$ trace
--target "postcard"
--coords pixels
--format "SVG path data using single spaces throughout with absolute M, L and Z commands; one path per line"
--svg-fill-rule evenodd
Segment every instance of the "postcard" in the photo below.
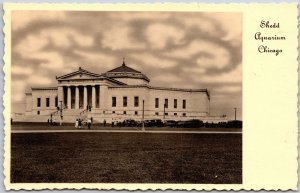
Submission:
M 4 183 L 7 190 L 77 189 L 130 190 L 297 190 L 298 127 L 297 123 L 298 63 L 298 12 L 296 3 L 260 4 L 254 3 L 242 4 L 166 3 L 142 4 L 36 4 L 6 3 L 4 7 L 5 63 L 4 104 L 5 130 L 4 153 Z

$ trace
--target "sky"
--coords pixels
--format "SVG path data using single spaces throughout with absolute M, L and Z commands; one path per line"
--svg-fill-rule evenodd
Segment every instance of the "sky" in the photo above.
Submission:
M 121 65 L 124 56 L 127 65 L 147 75 L 151 79 L 150 86 L 164 86 L 178 88 L 207 88 L 211 96 L 211 114 L 216 115 L 226 114 L 231 120 L 234 116 L 234 108 L 237 107 L 237 118 L 242 120 L 242 13 L 194 12 L 106 12 L 84 11 L 14 11 L 12 15 L 12 99 L 12 112 L 25 112 L 25 93 L 35 86 L 57 86 L 55 77 L 76 71 L 80 67 L 92 72 L 101 74 Z

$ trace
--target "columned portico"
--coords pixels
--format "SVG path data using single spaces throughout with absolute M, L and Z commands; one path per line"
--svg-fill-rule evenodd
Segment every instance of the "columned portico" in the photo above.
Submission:
M 67 107 L 67 109 L 86 109 L 88 105 L 92 107 L 93 108 L 99 108 L 100 106 L 100 100 L 100 85 L 85 85 L 83 86 L 61 86 L 61 93 L 60 98 L 64 98 L 63 95 L 63 87 L 65 87 L 66 91 L 66 99 L 65 103 Z

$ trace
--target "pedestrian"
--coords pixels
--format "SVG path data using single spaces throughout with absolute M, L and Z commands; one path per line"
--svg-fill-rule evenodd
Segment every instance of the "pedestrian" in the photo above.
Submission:
M 88 119 L 88 124 L 87 122 L 88 126 L 88 129 L 92 128 L 91 127 L 91 119 Z
M 75 128 L 77 129 L 79 125 L 79 123 L 78 119 L 76 119 L 75 124 Z
M 81 128 L 82 124 L 82 120 L 80 119 L 78 119 L 78 124 L 79 130 Z

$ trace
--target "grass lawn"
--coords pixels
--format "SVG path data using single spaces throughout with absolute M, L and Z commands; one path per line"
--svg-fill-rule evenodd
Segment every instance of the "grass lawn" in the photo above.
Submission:
M 11 183 L 46 183 L 44 182 L 60 183 L 66 182 L 73 183 L 242 183 L 242 134 L 174 134 L 152 133 L 12 133 L 11 166 Z

